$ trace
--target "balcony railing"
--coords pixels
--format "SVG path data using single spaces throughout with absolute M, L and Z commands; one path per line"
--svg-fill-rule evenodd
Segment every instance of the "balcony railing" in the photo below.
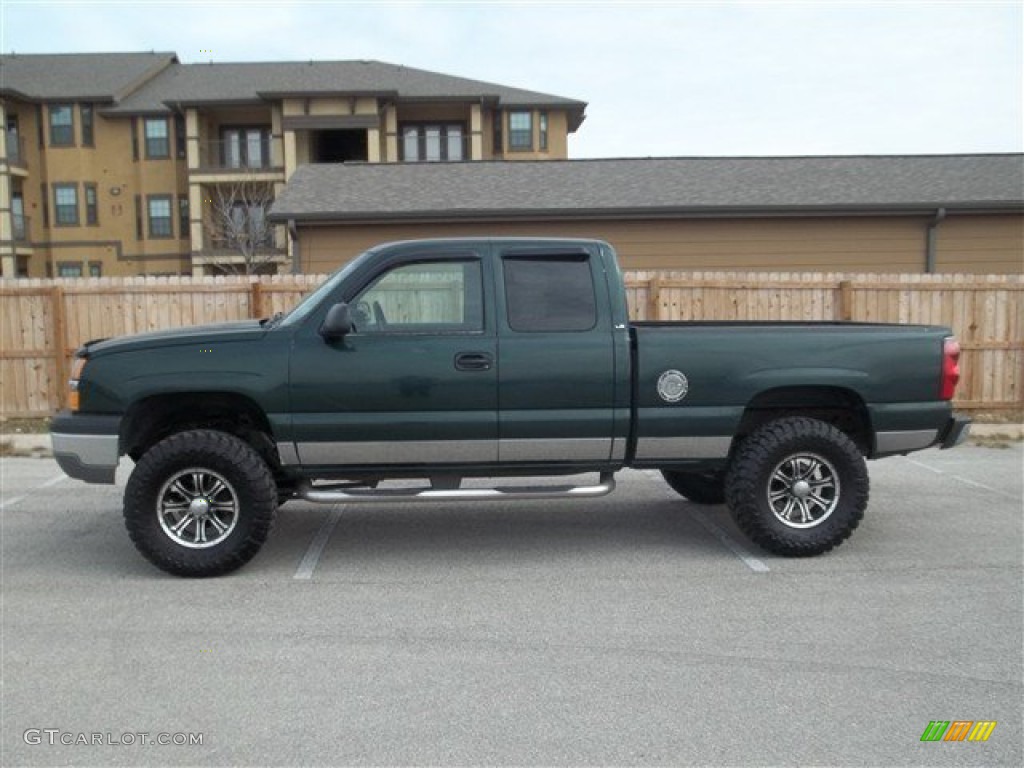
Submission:
M 11 213 L 12 218 L 13 238 L 15 242 L 21 243 L 25 243 L 29 241 L 30 225 L 30 218 L 21 213 Z
M 415 137 L 403 135 L 399 135 L 399 156 L 402 162 L 454 162 L 469 161 L 471 157 L 471 137 L 464 135 L 425 135 L 421 134 Z
M 199 165 L 201 169 L 206 170 L 246 172 L 275 170 L 283 168 L 283 147 L 280 137 L 271 137 L 265 135 L 258 137 L 243 137 L 239 139 L 230 139 L 200 142 Z
M 16 131 L 6 130 L 6 149 L 8 164 L 20 167 L 28 167 L 25 158 L 23 140 Z

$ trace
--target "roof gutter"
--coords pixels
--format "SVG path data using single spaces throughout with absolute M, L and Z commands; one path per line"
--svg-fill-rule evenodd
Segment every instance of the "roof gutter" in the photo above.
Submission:
M 937 230 L 940 223 L 946 218 L 947 214 L 946 208 L 940 207 L 936 211 L 934 216 L 929 220 L 926 232 L 926 238 L 925 271 L 928 274 L 935 274 L 936 268 Z
M 792 218 L 852 217 L 919 217 L 935 212 L 934 207 L 901 205 L 888 206 L 730 206 L 714 206 L 623 208 L 510 209 L 506 208 L 386 211 L 315 211 L 289 210 L 271 211 L 268 218 L 279 223 L 287 220 L 299 223 L 404 222 L 431 220 L 454 221 L 465 220 L 484 221 L 531 220 L 535 221 L 571 219 L 582 220 L 620 219 L 627 220 L 664 219 Z M 957 214 L 1024 214 L 1024 203 L 1001 205 L 964 203 L 954 205 Z M 940 221 L 946 216 L 947 208 L 942 206 Z

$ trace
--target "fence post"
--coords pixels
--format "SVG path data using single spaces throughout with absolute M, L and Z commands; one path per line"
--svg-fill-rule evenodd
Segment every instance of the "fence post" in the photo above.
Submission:
M 844 280 L 839 283 L 839 300 L 838 304 L 839 316 L 839 320 L 848 322 L 853 320 L 853 289 L 852 282 L 848 280 Z
M 250 292 L 250 319 L 258 319 L 263 316 L 262 307 L 262 285 L 261 281 L 258 277 L 256 282 L 251 283 Z
M 660 276 L 656 275 L 648 281 L 648 304 L 647 319 L 653 321 L 660 320 L 661 310 L 661 280 Z
M 55 368 L 57 381 L 56 394 L 57 404 L 59 408 L 64 406 L 67 387 L 66 382 L 68 378 L 66 354 L 66 327 L 63 289 L 58 284 L 51 287 L 51 301 L 53 320 L 53 326 L 52 345 L 55 357 Z

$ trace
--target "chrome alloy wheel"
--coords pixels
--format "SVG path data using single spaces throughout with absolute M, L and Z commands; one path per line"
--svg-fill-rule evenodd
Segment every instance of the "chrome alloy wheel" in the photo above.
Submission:
M 819 525 L 831 515 L 838 505 L 840 497 L 840 483 L 838 474 L 831 463 L 817 454 L 799 453 L 787 457 L 777 464 L 770 476 L 767 492 L 768 502 L 776 518 L 783 524 L 793 528 L 804 529 Z
M 192 549 L 203 549 L 217 545 L 228 537 L 236 526 L 239 516 L 239 501 L 235 491 L 223 476 L 208 469 L 190 468 L 173 475 L 162 487 L 157 498 L 157 514 L 160 525 L 166 535 L 177 544 Z

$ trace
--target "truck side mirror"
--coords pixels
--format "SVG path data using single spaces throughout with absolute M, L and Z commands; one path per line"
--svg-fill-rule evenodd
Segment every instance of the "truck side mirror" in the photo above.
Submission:
M 343 302 L 334 305 L 330 308 L 322 325 L 319 330 L 320 335 L 328 341 L 342 338 L 354 330 L 354 326 L 351 315 L 350 307 Z

